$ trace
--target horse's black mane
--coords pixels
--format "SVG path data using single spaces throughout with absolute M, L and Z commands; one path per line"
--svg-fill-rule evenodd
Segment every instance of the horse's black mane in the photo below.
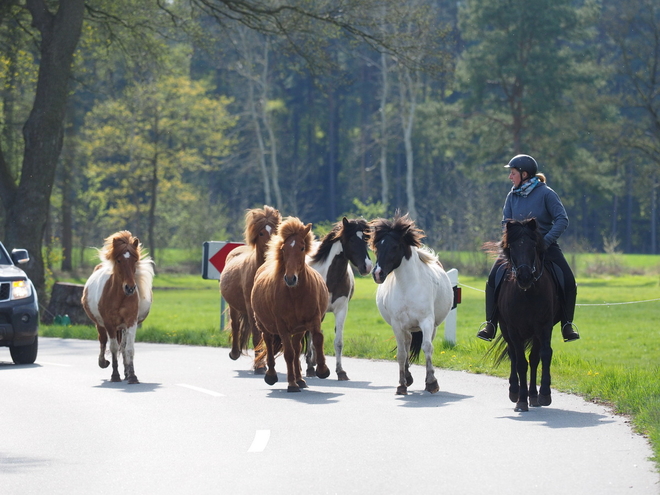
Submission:
M 314 262 L 321 262 L 327 258 L 334 243 L 339 240 L 345 235 L 348 237 L 356 232 L 360 230 L 364 233 L 364 239 L 368 241 L 368 225 L 365 219 L 356 219 L 352 220 L 347 220 L 348 223 L 345 229 L 344 226 L 343 221 L 337 222 L 329 232 L 321 239 L 321 243 L 318 249 L 312 258 Z
M 513 220 L 508 220 L 502 237 L 501 246 L 502 252 L 508 261 L 510 258 L 510 245 L 524 235 L 532 237 L 536 243 L 537 251 L 540 255 L 545 249 L 545 244 L 541 233 L 537 228 L 537 224 L 536 219 L 532 218 L 521 221 Z
M 424 232 L 420 229 L 416 227 L 414 222 L 407 213 L 402 216 L 397 212 L 393 220 L 381 218 L 373 220 L 370 224 L 371 229 L 370 240 L 370 247 L 375 253 L 379 241 L 385 236 L 392 233 L 401 238 L 406 245 L 416 247 L 422 247 L 422 240 L 425 236 Z

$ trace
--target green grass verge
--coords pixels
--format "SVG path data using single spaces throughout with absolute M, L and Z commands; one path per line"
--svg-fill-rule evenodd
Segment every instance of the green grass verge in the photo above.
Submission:
M 660 301 L 619 304 L 660 298 L 660 277 L 656 274 L 604 276 L 597 278 L 578 277 L 578 306 L 575 319 L 582 337 L 578 342 L 562 343 L 558 330 L 553 337 L 553 388 L 611 405 L 616 413 L 629 416 L 636 430 L 649 438 L 655 455 L 654 460 L 660 465 L 660 336 L 656 326 L 660 315 Z M 229 343 L 228 332 L 220 330 L 220 301 L 217 281 L 202 280 L 199 275 L 164 275 L 156 276 L 152 311 L 137 335 L 137 341 L 228 347 Z M 444 340 L 444 323 L 439 329 L 435 344 L 434 364 L 440 368 L 490 374 L 503 377 L 508 376 L 508 367 L 504 364 L 497 368 L 484 357 L 490 345 L 474 337 L 483 317 L 483 290 L 485 278 L 460 275 L 462 302 L 458 309 L 457 343 L 453 346 Z M 354 357 L 393 360 L 395 343 L 391 329 L 380 316 L 375 304 L 376 286 L 370 278 L 357 277 L 355 294 L 349 310 L 344 337 L 344 355 Z M 42 336 L 88 339 L 97 339 L 95 328 L 84 326 L 41 326 Z M 333 355 L 334 317 L 329 314 L 324 321 L 325 348 L 327 355 Z M 633 262 L 648 267 L 650 262 L 658 264 L 658 257 L 634 257 Z M 585 267 L 600 264 L 593 254 L 591 259 L 582 262 Z M 397 379 L 393 374 L 393 387 Z

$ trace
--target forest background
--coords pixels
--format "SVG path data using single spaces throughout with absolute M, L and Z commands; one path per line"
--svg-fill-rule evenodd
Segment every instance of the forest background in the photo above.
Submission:
M 510 186 L 504 166 L 515 153 L 532 154 L 565 204 L 572 225 L 562 238 L 562 248 L 575 252 L 615 251 L 658 254 L 658 187 L 660 176 L 660 11 L 655 0 L 467 0 L 463 1 L 429 0 L 156 0 L 0 0 L 0 237 L 8 248 L 27 248 L 33 258 L 27 270 L 44 300 L 51 270 L 69 271 L 90 261 L 76 258 L 116 230 L 129 229 L 148 247 L 158 266 L 160 253 L 167 248 L 187 248 L 196 261 L 206 240 L 242 240 L 244 210 L 268 204 L 320 227 L 343 216 L 392 216 L 397 209 L 409 213 L 426 233 L 429 246 L 442 251 L 478 251 L 484 242 L 499 239 L 502 204 Z

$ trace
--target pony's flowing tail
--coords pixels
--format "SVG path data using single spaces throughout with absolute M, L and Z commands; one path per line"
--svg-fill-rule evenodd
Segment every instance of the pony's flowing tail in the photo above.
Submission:
M 412 332 L 412 338 L 409 355 L 409 364 L 413 364 L 419 360 L 423 339 L 423 334 L 421 331 Z
M 264 338 L 261 341 L 255 349 L 255 362 L 266 362 L 267 354 L 267 349 Z M 273 345 L 274 359 L 282 352 L 283 347 L 281 337 L 278 335 L 273 335 Z
M 238 340 L 238 348 L 243 354 L 247 354 L 248 346 L 249 339 L 251 335 L 251 329 L 249 325 L 249 320 L 247 316 L 243 314 L 239 314 L 237 323 L 238 325 L 238 334 L 239 335 L 235 336 L 232 330 L 230 341 L 231 343 L 236 336 Z M 231 320 L 230 322 L 230 329 L 231 327 Z
M 496 368 L 504 361 L 509 359 L 508 349 L 508 345 L 502 336 L 498 334 L 492 344 L 484 355 L 484 360 L 492 359 L 493 364 Z M 533 337 L 525 341 L 525 352 L 528 352 L 531 348 L 533 341 Z

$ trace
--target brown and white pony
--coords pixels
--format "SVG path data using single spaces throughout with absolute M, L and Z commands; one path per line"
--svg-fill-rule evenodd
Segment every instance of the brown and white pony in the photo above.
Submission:
M 110 363 L 105 358 L 106 346 L 109 339 L 112 358 L 112 370 L 111 381 L 117 382 L 121 381 L 118 369 L 118 354 L 121 350 L 123 356 L 125 376 L 129 384 L 139 383 L 134 371 L 134 348 L 137 326 L 144 321 L 148 314 L 152 303 L 152 286 L 154 274 L 153 263 L 150 257 L 143 255 L 139 238 L 133 237 L 129 231 L 120 231 L 106 238 L 103 247 L 99 252 L 101 263 L 96 266 L 94 271 L 85 284 L 81 302 L 86 313 L 96 326 L 99 335 L 100 351 L 98 361 L 100 368 L 107 368 Z
M 238 247 L 229 253 L 220 280 L 220 291 L 229 307 L 232 337 L 232 348 L 229 354 L 230 358 L 234 360 L 238 359 L 243 352 L 247 351 L 250 334 L 251 335 L 255 349 L 261 341 L 261 332 L 257 329 L 254 319 L 250 299 L 256 271 L 264 262 L 268 242 L 277 231 L 281 218 L 279 211 L 272 207 L 265 205 L 263 209 L 252 209 L 247 211 L 245 218 L 245 230 L 244 234 L 246 245 Z M 265 361 L 254 360 L 253 367 L 256 373 L 261 373 L 265 372 Z
M 252 307 L 257 325 L 262 332 L 266 350 L 261 344 L 257 359 L 267 358 L 266 384 L 272 385 L 278 381 L 275 365 L 275 358 L 282 348 L 287 365 L 288 392 L 298 392 L 307 386 L 302 376 L 300 358 L 304 333 L 310 331 L 315 349 L 317 361 L 316 375 L 320 378 L 327 378 L 330 373 L 325 361 L 321 323 L 328 305 L 328 290 L 322 276 L 315 270 L 306 264 L 306 256 L 312 248 L 314 236 L 311 230 L 312 224 L 304 225 L 297 217 L 289 217 L 279 225 L 278 234 L 271 239 L 266 261 L 257 271 L 251 297 Z

